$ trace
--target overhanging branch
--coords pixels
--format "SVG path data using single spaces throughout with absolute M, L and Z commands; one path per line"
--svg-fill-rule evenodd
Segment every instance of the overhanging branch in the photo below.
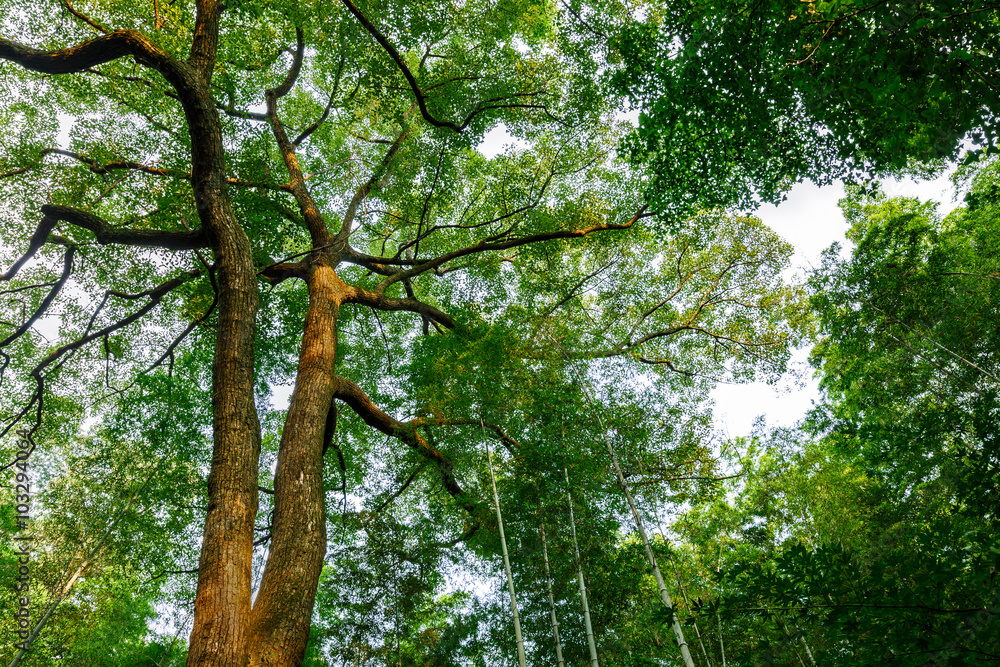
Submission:
M 207 237 L 202 230 L 184 231 L 144 230 L 116 228 L 101 218 L 91 213 L 65 206 L 44 205 L 41 210 L 46 219 L 58 222 L 62 221 L 93 232 L 98 242 L 103 245 L 116 244 L 145 247 L 159 247 L 172 250 L 190 250 L 209 246 Z
M 376 310 L 389 311 L 405 311 L 417 313 L 447 328 L 453 328 L 455 324 L 453 318 L 437 308 L 414 298 L 388 298 L 383 293 L 371 292 L 359 287 L 353 287 L 343 303 L 354 303 L 370 307 Z
M 474 518 L 478 517 L 481 511 L 479 504 L 461 488 L 454 476 L 453 465 L 449 458 L 429 444 L 425 438 L 418 433 L 417 424 L 400 422 L 378 408 L 358 385 L 344 377 L 337 377 L 334 399 L 343 401 L 371 427 L 404 443 L 436 466 L 439 472 L 444 488 L 455 500 L 463 508 Z
M 422 116 L 430 124 L 439 128 L 447 128 L 457 132 L 462 132 L 476 116 L 488 110 L 512 108 L 525 108 L 542 110 L 551 118 L 558 121 L 545 104 L 519 103 L 503 103 L 507 98 L 493 98 L 480 101 L 464 119 L 461 124 L 440 120 L 432 115 L 427 106 L 425 93 L 420 87 L 413 74 L 396 48 L 389 40 L 359 9 L 352 0 L 342 0 L 347 8 L 385 51 L 397 66 L 411 88 Z M 537 92 L 513 94 L 510 98 L 527 97 L 535 97 L 545 91 L 535 91 Z
M 170 78 L 179 78 L 181 64 L 153 43 L 146 35 L 134 30 L 118 30 L 74 46 L 50 51 L 40 50 L 0 37 L 0 59 L 12 61 L 28 69 L 47 74 L 62 74 L 79 72 L 132 54 L 137 61 L 160 71 Z

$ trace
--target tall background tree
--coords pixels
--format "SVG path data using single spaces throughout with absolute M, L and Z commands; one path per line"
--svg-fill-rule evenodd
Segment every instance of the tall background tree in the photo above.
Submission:
M 852 226 L 849 237 L 856 245 L 846 260 L 835 245 L 812 277 L 813 303 L 822 336 L 812 351 L 824 398 L 798 429 L 786 429 L 733 444 L 743 477 L 727 481 L 728 492 L 696 505 L 673 526 L 685 543 L 684 560 L 703 604 L 698 617 L 704 626 L 721 617 L 730 660 L 735 664 L 820 664 L 983 665 L 996 663 L 999 552 L 996 514 L 1000 461 L 996 437 L 998 389 L 996 340 L 998 274 L 996 161 L 962 172 L 968 191 L 964 206 L 943 217 L 937 204 L 856 189 L 841 203 Z

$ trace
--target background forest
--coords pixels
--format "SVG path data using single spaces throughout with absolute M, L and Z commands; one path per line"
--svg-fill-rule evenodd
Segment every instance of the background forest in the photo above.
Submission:
M 1000 164 L 998 150 L 1000 3 L 981 1 L 904 2 L 483 0 L 418 2 L 0 0 L 0 464 L 3 474 L 0 508 L 0 664 L 34 666 L 300 665 L 319 666 L 678 665 L 983 665 L 1000 663 Z M 832 246 L 803 279 L 790 270 L 793 248 L 753 215 L 802 182 L 846 184 L 847 247 Z M 791 354 L 806 348 L 821 397 L 795 426 L 720 434 L 710 395 L 720 383 L 790 382 Z M 945 214 L 937 203 L 885 194 L 882 178 L 952 174 L 960 205 Z M 485 136 L 508 138 L 500 152 L 484 151 Z

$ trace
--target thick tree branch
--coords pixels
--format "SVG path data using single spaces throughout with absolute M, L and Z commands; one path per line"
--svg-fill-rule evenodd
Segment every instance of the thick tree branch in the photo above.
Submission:
M 359 287 L 352 287 L 344 300 L 344 303 L 354 303 L 367 306 L 376 310 L 389 311 L 404 311 L 417 313 L 447 328 L 452 328 L 456 325 L 452 317 L 440 310 L 415 298 L 390 298 L 379 292 L 371 292 Z
M 172 250 L 190 250 L 209 246 L 207 237 L 202 230 L 184 231 L 142 230 L 116 228 L 92 213 L 64 206 L 45 205 L 41 207 L 45 218 L 55 221 L 62 221 L 93 232 L 100 245 L 117 244 L 145 247 L 159 247 Z
M 477 502 L 460 487 L 454 475 L 452 463 L 449 458 L 433 447 L 418 433 L 416 424 L 399 422 L 378 408 L 358 385 L 346 378 L 338 377 L 334 398 L 343 401 L 371 427 L 399 440 L 436 465 L 440 474 L 444 488 L 473 518 L 478 517 L 482 509 Z
M 79 72 L 131 54 L 139 62 L 161 72 L 170 80 L 181 78 L 181 64 L 157 46 L 146 36 L 135 30 L 117 30 L 108 34 L 67 48 L 50 51 L 38 50 L 0 37 L 0 59 L 12 61 L 28 69 L 48 74 L 61 74 Z

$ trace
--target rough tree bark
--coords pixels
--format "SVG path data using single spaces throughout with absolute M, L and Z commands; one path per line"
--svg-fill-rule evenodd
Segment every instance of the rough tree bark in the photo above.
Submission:
M 220 122 L 209 86 L 215 65 L 221 5 L 212 0 L 198 0 L 197 19 L 188 61 L 182 63 L 159 48 L 150 38 L 134 30 L 120 30 L 62 50 L 40 51 L 0 38 L 0 57 L 36 71 L 52 74 L 77 73 L 124 56 L 132 56 L 140 64 L 158 71 L 174 87 L 186 117 L 191 144 L 191 182 L 200 222 L 214 254 L 218 297 L 218 319 L 213 376 L 213 460 L 208 482 L 209 500 L 200 562 L 195 614 L 188 665 L 242 665 L 246 659 L 250 597 L 250 579 L 254 521 L 257 509 L 257 465 L 261 435 L 253 395 L 255 317 L 258 305 L 258 286 L 248 238 L 234 216 L 228 193 Z

